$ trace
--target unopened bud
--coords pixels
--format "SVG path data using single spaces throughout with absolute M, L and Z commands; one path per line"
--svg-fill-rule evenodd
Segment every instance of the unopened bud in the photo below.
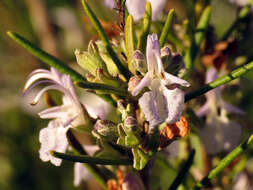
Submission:
M 89 51 L 90 52 L 81 52 L 79 49 L 75 50 L 76 60 L 77 58 L 77 63 L 86 71 L 94 76 L 96 76 L 96 73 L 97 69 L 103 69 L 107 74 L 107 68 L 104 62 L 97 51 L 96 52 L 96 48 L 92 49 L 91 47 Z
M 167 46 L 166 46 L 162 48 L 161 51 L 161 57 L 165 57 L 165 56 L 169 57 L 173 56 L 172 55 L 170 48 Z
M 124 124 L 127 128 L 131 128 L 138 125 L 137 121 L 134 117 L 130 116 L 128 116 L 124 122 Z
M 122 190 L 145 190 L 144 185 L 140 177 L 136 174 L 132 172 L 131 172 L 127 174 L 124 178 L 122 186 Z
M 96 124 L 94 126 L 94 130 L 100 135 L 108 139 L 109 140 L 114 140 L 116 139 L 118 135 L 117 128 L 116 124 L 110 121 L 104 120 L 97 120 Z
M 133 63 L 132 63 L 135 69 L 136 70 L 142 73 L 146 73 L 147 71 L 147 65 L 146 63 L 144 54 L 141 51 L 137 50 L 136 50 L 133 55 L 133 60 L 132 58 Z
M 185 67 L 184 63 L 183 58 L 180 54 L 176 53 L 175 52 L 172 56 L 172 57 L 169 63 L 166 68 L 166 71 L 174 75 L 178 75 L 181 70 Z
M 136 75 L 132 77 L 131 77 L 128 83 L 128 91 L 131 92 L 135 89 L 135 88 L 140 82 L 141 81 L 141 77 Z

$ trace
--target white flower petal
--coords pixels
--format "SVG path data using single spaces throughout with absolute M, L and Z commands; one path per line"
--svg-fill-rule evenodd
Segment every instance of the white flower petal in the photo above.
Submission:
M 89 155 L 91 156 L 100 149 L 98 145 L 84 145 L 83 147 L 88 154 Z
M 210 112 L 210 106 L 208 102 L 207 102 L 196 111 L 196 115 L 200 117 L 205 116 Z
M 167 106 L 168 114 L 166 121 L 169 125 L 170 124 L 174 123 L 180 120 L 180 116 L 181 116 L 183 110 L 184 100 L 184 91 L 178 88 L 172 89 L 174 90 L 169 90 L 165 88 L 163 90 L 163 95 L 165 96 L 166 100 L 167 101 L 163 103 L 165 104 L 166 102 Z
M 156 20 L 159 15 L 159 13 L 160 15 L 165 6 L 166 0 L 148 0 L 151 2 L 152 10 L 152 20 Z
M 230 113 L 243 114 L 241 115 L 245 114 L 245 112 L 239 108 L 232 105 L 226 102 L 222 101 L 221 106 L 222 107 L 229 113 Z
M 242 130 L 241 125 L 235 122 L 228 122 L 227 124 L 223 125 L 223 128 L 224 142 L 222 143 L 225 151 L 227 151 L 227 152 L 232 150 L 238 145 L 239 145 L 241 137 Z
M 143 95 L 139 100 L 139 104 L 144 114 L 146 119 L 149 123 L 149 130 L 151 130 L 157 125 L 162 122 L 162 121 L 157 110 L 157 108 L 155 104 L 155 98 L 152 91 L 151 92 L 147 92 L 143 94 Z
M 151 84 L 151 80 L 152 80 L 150 76 L 149 71 L 140 82 L 134 89 L 132 92 L 133 97 L 134 96 L 137 96 L 143 88 L 149 86 Z
M 120 119 L 119 115 L 115 114 L 116 112 L 116 108 L 93 93 L 88 92 L 84 92 L 81 98 L 80 97 L 81 101 L 89 114 L 90 115 L 94 118 L 96 118 L 98 117 L 103 120 L 107 119 L 108 120 L 115 122 L 119 122 L 120 120 Z
M 76 186 L 76 187 L 80 185 L 82 181 L 86 181 L 90 179 L 91 178 L 91 174 L 90 176 L 88 169 L 83 165 L 85 164 L 79 163 L 75 163 L 74 166 L 74 186 Z
M 132 15 L 134 20 L 136 21 L 143 17 L 145 12 L 145 8 L 146 0 L 126 0 L 126 6 L 128 10 L 128 12 Z
M 62 87 L 58 85 L 51 85 L 49 86 L 48 86 L 39 91 L 39 92 L 34 99 L 32 103 L 33 104 L 37 104 L 37 103 L 42 95 L 47 91 L 50 90 L 54 90 L 52 89 L 62 91 Z
M 52 107 L 42 111 L 43 112 L 38 113 L 39 116 L 43 119 L 48 119 L 57 118 L 66 117 L 67 115 L 68 109 L 72 109 L 71 108 L 70 106 L 54 106 L 56 107 Z
M 116 8 L 116 4 L 115 0 L 105 0 L 104 4 L 105 2 L 105 6 L 107 6 L 107 7 L 112 9 L 115 8 Z
M 25 91 L 36 81 L 40 79 L 44 79 L 42 78 L 52 80 L 52 77 L 50 73 L 42 72 L 44 73 L 39 72 L 33 75 L 29 78 L 28 79 L 24 87 L 24 91 Z
M 236 147 L 238 144 L 240 140 L 241 136 L 241 126 L 238 124 L 234 122 L 224 122 L 222 118 L 216 116 L 212 116 L 207 124 L 204 128 L 200 130 L 200 137 L 202 141 L 206 148 L 207 153 L 212 154 L 221 153 L 219 152 L 225 151 L 229 151 Z
M 157 59 L 160 60 L 160 50 L 160 46 L 157 34 L 151 34 L 153 35 L 148 35 L 147 40 L 146 53 L 148 68 L 148 70 L 151 75 L 151 76 L 156 73 L 158 74 L 158 64 Z M 159 58 L 157 58 L 158 56 Z
M 164 79 L 163 81 L 165 85 L 178 84 L 185 87 L 189 87 L 190 85 L 190 83 L 178 77 L 172 75 L 166 72 L 164 72 L 165 77 L 165 81 Z
M 218 78 L 218 74 L 216 69 L 213 67 L 209 69 L 208 68 L 206 75 L 206 83 L 208 83 L 212 82 L 212 81 L 217 79 Z
M 59 123 L 57 121 L 53 120 L 54 121 L 50 121 L 48 127 L 44 128 L 40 131 L 40 135 L 39 139 L 41 144 L 41 147 L 39 151 L 41 160 L 44 161 L 51 161 L 51 163 L 57 166 L 59 166 L 61 163 L 61 159 L 56 158 L 51 155 L 50 152 L 52 150 L 63 153 L 65 153 L 68 145 L 68 143 L 66 135 L 68 128 L 63 128 L 62 126 L 58 126 Z

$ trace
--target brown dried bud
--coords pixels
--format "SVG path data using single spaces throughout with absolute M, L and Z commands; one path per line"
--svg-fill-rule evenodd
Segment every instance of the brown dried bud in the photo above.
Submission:
M 119 185 L 115 179 L 109 179 L 107 182 L 107 184 L 108 190 L 122 190 L 121 186 Z
M 174 140 L 176 140 L 176 138 L 183 137 L 184 137 L 188 134 L 189 130 L 189 127 L 187 119 L 183 116 L 181 116 L 179 121 L 173 124 L 166 124 L 166 125 L 160 133 L 160 147 L 158 148 L 164 148 L 168 145 Z

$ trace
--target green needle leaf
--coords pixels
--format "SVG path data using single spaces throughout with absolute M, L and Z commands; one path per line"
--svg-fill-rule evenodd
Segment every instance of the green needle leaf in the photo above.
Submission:
M 86 81 L 84 77 L 80 74 L 64 63 L 58 59 L 53 56 L 49 54 L 37 47 L 29 41 L 21 36 L 17 34 L 10 31 L 8 31 L 7 34 L 10 38 L 16 42 L 24 48 L 30 53 L 45 63 L 65 74 L 70 75 L 71 79 L 75 81 Z
M 209 91 L 220 86 L 230 82 L 231 81 L 245 74 L 252 69 L 253 69 L 253 61 L 249 63 L 241 66 L 238 68 L 234 70 L 230 73 L 219 78 L 211 82 L 196 90 L 192 92 L 187 93 L 185 96 L 185 102 L 186 102 L 199 96 L 204 94 Z
M 128 159 L 112 159 L 96 157 L 84 156 L 79 156 L 68 154 L 60 153 L 55 151 L 51 151 L 51 155 L 58 158 L 65 160 L 71 161 L 73 162 L 88 163 L 92 164 L 109 165 L 133 165 L 132 160 Z
M 237 147 L 232 151 L 222 160 L 220 162 L 214 169 L 210 171 L 208 175 L 203 178 L 200 182 L 196 184 L 197 185 L 193 187 L 192 190 L 199 190 L 207 186 L 210 182 L 210 180 L 214 178 L 221 172 L 237 157 L 244 151 L 247 149 L 252 142 L 253 140 L 253 135 L 251 135 L 248 139 Z
M 134 68 L 132 64 L 132 60 L 135 48 L 134 45 L 134 39 L 133 22 L 133 17 L 130 15 L 129 15 L 126 22 L 125 29 L 125 39 L 126 51 L 128 63 L 128 67 L 130 71 L 134 74 L 136 73 Z
M 146 4 L 145 12 L 143 20 L 142 32 L 141 33 L 138 41 L 137 48 L 138 49 L 143 52 L 145 50 L 146 44 L 146 40 L 149 33 L 150 28 L 151 24 L 152 14 L 152 9 L 151 4 L 152 3 L 148 2 Z
M 118 88 L 104 84 L 99 83 L 83 82 L 75 82 L 76 85 L 82 88 L 89 89 L 97 90 L 101 90 L 108 94 L 114 93 L 117 94 L 122 95 L 126 95 L 127 93 L 127 91 L 121 88 Z
M 85 0 L 82 0 L 83 7 L 85 12 L 90 19 L 104 44 L 105 44 L 107 50 L 112 59 L 116 65 L 118 69 L 124 77 L 128 79 L 129 78 L 129 74 L 128 71 L 123 65 L 117 56 L 113 49 L 111 45 L 108 37 L 101 24 L 96 16 L 89 6 Z
M 162 47 L 163 47 L 165 43 L 166 40 L 171 28 L 173 19 L 175 13 L 174 9 L 171 9 L 168 14 L 165 24 L 165 26 L 163 27 L 161 35 L 159 40 L 161 48 Z
M 194 62 L 197 56 L 197 54 L 200 48 L 201 42 L 202 42 L 206 32 L 207 28 L 208 27 L 211 15 L 211 7 L 209 6 L 207 6 L 204 10 L 201 16 L 197 26 L 196 29 L 195 34 L 192 40 L 190 48 L 186 51 L 186 53 L 184 57 L 184 60 L 186 64 L 186 68 L 188 69 L 192 69 Z
M 193 149 L 190 154 L 188 158 L 180 170 L 175 179 L 169 188 L 169 190 L 176 190 L 180 184 L 181 184 L 184 179 L 185 175 L 188 174 L 190 168 L 193 163 L 194 158 L 195 154 L 195 150 Z

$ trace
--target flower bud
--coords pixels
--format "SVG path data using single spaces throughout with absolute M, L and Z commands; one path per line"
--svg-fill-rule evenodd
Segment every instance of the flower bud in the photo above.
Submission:
M 136 50 L 133 55 L 132 64 L 134 66 L 135 70 L 139 71 L 141 73 L 146 73 L 147 71 L 147 65 L 146 63 L 144 54 L 141 51 L 137 50 Z
M 166 46 L 162 48 L 161 51 L 161 57 L 165 57 L 165 56 L 169 57 L 173 56 L 172 55 L 170 48 L 167 46 Z
M 178 75 L 185 66 L 184 63 L 183 59 L 181 55 L 177 53 L 173 53 L 171 60 L 170 59 L 169 63 L 166 68 L 166 71 L 174 75 Z
M 96 76 L 96 73 L 97 69 L 103 69 L 107 74 L 107 68 L 104 62 L 98 53 L 95 49 L 90 48 L 90 52 L 82 52 L 76 48 L 75 53 L 77 61 L 78 64 L 87 72 L 93 75 L 94 76 Z
M 141 77 L 136 75 L 132 77 L 131 77 L 128 83 L 128 91 L 131 92 L 132 92 L 139 83 L 141 81 Z
M 124 125 L 126 128 L 127 129 L 133 132 L 136 132 L 138 129 L 138 125 L 137 121 L 134 117 L 130 116 L 129 116 L 125 119 L 124 124 Z
M 104 120 L 97 120 L 97 121 L 94 126 L 94 131 L 98 133 L 100 135 L 104 137 L 109 140 L 116 140 L 116 139 L 118 136 L 117 128 L 116 124 L 110 121 Z
M 136 174 L 133 172 L 131 172 L 127 174 L 124 179 L 122 186 L 122 190 L 145 190 L 144 185 L 140 177 Z

